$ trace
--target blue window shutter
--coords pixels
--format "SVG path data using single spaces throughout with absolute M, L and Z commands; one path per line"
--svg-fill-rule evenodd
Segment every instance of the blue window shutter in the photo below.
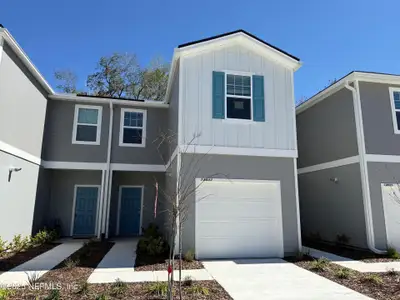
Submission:
M 218 119 L 224 119 L 225 117 L 225 74 L 226 73 L 222 72 L 213 71 L 213 77 L 212 102 L 213 118 Z
M 253 114 L 253 119 L 254 121 L 263 122 L 265 121 L 265 109 L 264 88 L 264 77 L 259 75 L 254 75 L 252 76 L 253 82 L 252 94 Z

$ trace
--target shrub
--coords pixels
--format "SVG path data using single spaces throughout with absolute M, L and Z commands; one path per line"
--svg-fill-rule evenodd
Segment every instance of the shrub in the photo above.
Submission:
M 363 281 L 369 282 L 376 285 L 380 285 L 383 284 L 383 280 L 381 276 L 377 274 L 370 274 L 363 277 Z
M 35 285 L 39 280 L 41 276 L 39 272 L 26 272 L 26 274 L 28 278 L 28 283 L 31 287 L 35 286 Z
M 193 250 L 191 249 L 187 251 L 184 256 L 184 260 L 188 262 L 190 262 L 194 261 L 195 254 Z
M 89 283 L 86 281 L 82 282 L 79 286 L 79 288 L 77 292 L 79 294 L 84 294 L 84 295 L 88 293 L 89 291 Z
M 7 242 L 2 240 L 0 236 L 0 253 L 1 253 L 7 250 Z
M 315 232 L 314 234 L 313 232 L 309 234 L 309 238 L 312 240 L 317 241 L 321 241 L 322 239 L 319 232 Z
M 147 289 L 147 292 L 153 295 L 162 296 L 163 296 L 167 295 L 168 289 L 168 283 L 166 282 L 156 282 L 149 284 L 146 289 Z
M 400 275 L 400 272 L 398 272 L 393 268 L 387 270 L 387 275 L 391 276 L 395 276 Z
M 107 296 L 108 295 L 102 294 L 98 296 L 94 299 L 97 300 L 107 300 L 110 298 Z
M 349 269 L 345 268 L 341 268 L 337 270 L 334 275 L 338 278 L 342 279 L 346 279 L 350 277 L 352 273 Z
M 150 223 L 147 228 L 143 229 L 143 236 L 148 238 L 151 237 L 156 238 L 161 236 L 159 229 L 157 225 L 153 223 Z
M 60 291 L 56 289 L 52 289 L 50 293 L 45 299 L 46 300 L 59 300 L 60 298 Z
M 119 278 L 118 277 L 112 285 L 112 293 L 114 296 L 118 296 L 123 295 L 126 291 L 128 287 L 126 283 L 124 282 Z
M 188 275 L 188 276 L 185 277 L 183 281 L 183 286 L 184 286 L 188 287 L 193 285 L 193 279 L 192 277 Z
M 389 258 L 396 259 L 400 259 L 400 255 L 395 248 L 391 247 L 389 247 L 387 251 L 387 255 Z
M 66 268 L 71 269 L 75 267 L 79 264 L 79 259 L 74 260 L 70 257 L 65 260 L 64 265 Z
M 14 295 L 14 291 L 10 289 L 2 289 L 4 288 L 0 289 L 0 300 L 6 300 L 10 297 Z
M 19 252 L 29 247 L 30 243 L 30 237 L 28 236 L 24 237 L 23 238 L 21 234 L 17 234 L 19 235 L 15 235 L 11 243 L 10 242 L 10 247 L 12 251 Z
M 149 242 L 147 246 L 147 251 L 149 255 L 154 256 L 159 255 L 165 252 L 165 242 L 163 238 L 161 237 L 157 237 L 159 238 L 150 238 Z
M 323 257 L 322 257 L 317 260 L 312 261 L 310 267 L 311 265 L 311 269 L 317 271 L 325 271 L 327 266 L 329 265 L 330 261 L 327 259 Z
M 209 289 L 205 287 L 199 286 L 193 286 L 189 288 L 188 287 L 187 291 L 192 294 L 203 295 L 208 296 L 209 294 Z
M 338 234 L 336 237 L 336 243 L 339 244 L 349 244 L 350 240 L 350 239 L 347 235 L 343 234 Z

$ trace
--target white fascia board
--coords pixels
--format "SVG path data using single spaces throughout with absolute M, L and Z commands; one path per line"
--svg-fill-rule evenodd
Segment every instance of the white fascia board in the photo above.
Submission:
M 0 37 L 1 35 L 10 47 L 32 74 L 49 94 L 54 94 L 54 91 L 32 62 L 27 55 L 6 28 L 0 28 Z
M 104 163 L 79 162 L 77 162 L 55 161 L 42 161 L 42 166 L 47 169 L 52 169 L 73 170 L 103 170 L 106 168 L 106 164 Z
M 4 152 L 24 160 L 28 161 L 37 165 L 41 165 L 43 163 L 42 162 L 41 158 L 31 154 L 27 152 L 4 142 L 0 141 L 0 151 Z
M 48 96 L 50 99 L 55 100 L 67 101 L 88 103 L 109 104 L 111 100 L 111 102 L 115 105 L 127 106 L 138 107 L 145 107 L 164 108 L 168 108 L 169 105 L 161 101 L 146 100 L 142 102 L 143 101 L 125 100 L 120 100 L 111 98 L 95 97 L 78 96 L 74 94 L 56 94 Z
M 333 168 L 344 166 L 356 163 L 359 163 L 360 160 L 358 155 L 341 159 L 310 166 L 301 168 L 298 169 L 297 172 L 299 175 L 322 170 Z
M 344 87 L 347 82 L 357 81 L 366 82 L 376 83 L 389 84 L 400 85 L 400 75 L 381 74 L 373 73 L 353 72 L 340 80 L 334 84 L 323 90 L 312 97 L 308 100 L 297 106 L 296 111 L 296 115 L 299 114 L 322 101 L 326 98 L 339 90 Z
M 165 165 L 159 165 L 139 164 L 129 164 L 111 163 L 110 168 L 113 171 L 131 171 L 152 172 L 164 172 L 167 170 L 166 169 Z

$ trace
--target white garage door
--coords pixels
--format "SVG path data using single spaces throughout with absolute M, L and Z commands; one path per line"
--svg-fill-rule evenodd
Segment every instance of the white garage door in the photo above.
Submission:
M 396 184 L 382 184 L 382 190 L 384 211 L 387 237 L 388 245 L 395 248 L 400 251 L 400 197 L 400 187 Z
M 211 181 L 205 181 L 196 192 L 196 254 L 199 259 L 216 258 L 244 258 L 283 257 L 283 237 L 280 184 L 278 181 L 219 180 L 215 179 Z

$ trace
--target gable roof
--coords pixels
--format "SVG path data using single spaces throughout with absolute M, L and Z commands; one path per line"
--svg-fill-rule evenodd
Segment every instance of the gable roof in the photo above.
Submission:
M 300 59 L 266 42 L 242 29 L 233 31 L 210 37 L 182 44 L 175 48 L 169 74 L 169 77 L 165 99 L 166 104 L 170 101 L 171 92 L 174 75 L 181 57 L 188 55 L 195 55 L 205 50 L 209 50 L 216 49 L 222 46 L 232 45 L 235 43 L 240 43 L 248 48 L 272 59 L 277 62 L 294 71 L 296 71 L 301 65 Z
M 341 89 L 349 82 L 356 81 L 371 82 L 375 83 L 392 84 L 400 84 L 400 75 L 398 74 L 383 73 L 379 72 L 365 71 L 361 71 L 355 70 L 350 72 L 338 80 L 333 84 L 325 88 L 297 106 L 296 109 L 296 115 L 301 113 L 311 107 L 317 104 L 325 99 L 329 96 Z
M 286 55 L 295 60 L 300 61 L 300 60 L 297 56 L 292 55 L 285 51 L 275 46 L 270 44 L 265 41 L 246 31 L 242 29 L 238 29 L 240 30 L 237 30 L 206 38 L 178 45 L 178 48 L 182 48 L 209 41 L 232 35 L 239 33 L 242 33 L 260 42 L 261 43 L 278 51 L 285 55 Z

